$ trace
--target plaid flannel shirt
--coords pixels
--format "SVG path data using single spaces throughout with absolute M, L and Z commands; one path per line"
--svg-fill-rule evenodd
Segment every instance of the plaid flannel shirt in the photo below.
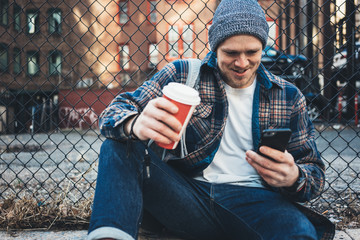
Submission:
M 254 97 L 252 126 L 253 132 L 253 150 L 257 149 L 261 131 L 268 128 L 290 128 L 293 132 L 287 150 L 291 153 L 307 180 L 300 192 L 290 192 L 285 189 L 278 189 L 296 201 L 307 201 L 318 195 L 322 190 L 324 183 L 324 165 L 317 150 L 314 139 L 314 130 L 306 110 L 306 100 L 300 91 L 292 84 L 273 75 L 260 65 L 257 74 L 257 84 Z M 219 146 L 228 113 L 228 105 L 224 88 L 216 63 L 216 55 L 211 51 L 203 61 L 201 69 L 201 77 L 199 88 L 201 103 L 196 109 L 186 131 L 186 142 L 189 153 L 185 158 L 179 158 L 176 150 L 171 153 L 172 163 L 185 172 L 190 173 L 196 173 L 201 171 L 209 165 Z M 135 91 L 119 94 L 102 113 L 99 121 L 101 133 L 106 137 L 126 141 L 127 137 L 124 133 L 122 123 L 129 117 L 142 111 L 150 99 L 162 96 L 162 89 L 168 82 L 186 82 L 188 66 L 187 60 L 178 60 L 169 64 L 156 74 L 152 79 L 147 81 Z
M 324 185 L 324 174 L 325 168 L 315 144 L 313 126 L 307 114 L 305 97 L 294 85 L 272 74 L 261 65 L 257 72 L 257 85 L 255 90 L 252 121 L 253 143 L 253 150 L 257 149 L 259 143 L 261 131 L 268 128 L 290 128 L 293 132 L 287 150 L 292 155 L 306 179 L 304 187 L 299 191 L 290 190 L 286 188 L 273 188 L 294 201 L 299 202 L 307 201 L 320 194 Z M 219 146 L 228 114 L 228 105 L 225 91 L 217 65 L 215 52 L 210 52 L 202 62 L 200 73 L 199 93 L 201 98 L 201 104 L 197 106 L 186 130 L 186 144 L 189 154 L 183 158 L 180 158 L 178 149 L 173 150 L 168 153 L 167 157 L 172 159 L 168 163 L 188 174 L 196 174 L 206 168 L 211 162 Z M 99 118 L 100 131 L 105 137 L 123 141 L 128 139 L 123 130 L 123 123 L 130 117 L 141 112 L 151 99 L 162 96 L 162 88 L 170 82 L 178 82 L 185 83 L 188 72 L 188 62 L 184 60 L 177 60 L 165 66 L 165 67 L 133 92 L 120 93 L 103 112 Z M 322 239 L 332 239 L 334 228 L 324 217 L 318 215 L 314 218 L 312 210 L 305 213 L 312 218 L 314 222 L 326 223 L 325 229 L 321 230 Z

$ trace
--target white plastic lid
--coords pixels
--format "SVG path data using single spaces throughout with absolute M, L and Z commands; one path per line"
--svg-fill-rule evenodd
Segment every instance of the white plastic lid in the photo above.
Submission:
M 200 104 L 201 99 L 200 99 L 198 91 L 193 88 L 183 84 L 179 83 L 171 82 L 163 88 L 163 94 L 167 96 L 169 98 L 181 103 L 189 105 L 196 105 Z

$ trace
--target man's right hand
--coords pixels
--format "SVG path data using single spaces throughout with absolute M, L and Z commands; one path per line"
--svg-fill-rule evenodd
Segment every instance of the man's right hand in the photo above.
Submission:
M 135 122 L 133 128 L 133 133 L 141 140 L 145 140 L 152 139 L 157 142 L 165 144 L 169 144 L 174 141 L 179 141 L 181 137 L 179 135 L 182 125 L 174 116 L 178 111 L 178 107 L 170 101 L 163 97 L 159 97 L 150 101 L 149 102 Z M 132 122 L 135 119 L 133 118 L 126 122 L 124 127 L 125 133 L 129 135 L 130 133 Z

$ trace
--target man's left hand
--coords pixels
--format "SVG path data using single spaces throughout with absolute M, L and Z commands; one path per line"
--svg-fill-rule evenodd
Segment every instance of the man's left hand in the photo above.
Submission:
M 253 151 L 249 150 L 246 153 L 246 159 L 250 165 L 254 167 L 262 178 L 271 186 L 276 187 L 290 187 L 295 183 L 299 176 L 299 171 L 298 167 L 295 163 L 293 156 L 289 153 L 287 151 L 283 152 L 270 148 L 271 147 L 262 146 L 259 150 L 264 156 L 261 155 Z

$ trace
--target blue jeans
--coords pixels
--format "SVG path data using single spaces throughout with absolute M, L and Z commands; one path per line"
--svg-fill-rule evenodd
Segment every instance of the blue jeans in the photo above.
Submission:
M 131 144 L 132 151 L 127 155 L 127 144 L 108 139 L 101 146 L 97 183 L 89 231 L 89 239 L 95 239 L 109 237 L 117 239 L 137 239 L 138 230 L 142 220 L 142 215 L 144 208 L 168 229 L 187 239 L 238 239 L 266 239 L 287 239 L 317 239 L 315 228 L 307 218 L 290 202 L 279 194 L 268 189 L 244 187 L 226 184 L 213 184 L 195 180 L 186 176 L 162 161 L 155 153 L 149 150 L 151 158 L 151 179 L 146 179 L 144 173 L 144 145 L 139 142 Z

